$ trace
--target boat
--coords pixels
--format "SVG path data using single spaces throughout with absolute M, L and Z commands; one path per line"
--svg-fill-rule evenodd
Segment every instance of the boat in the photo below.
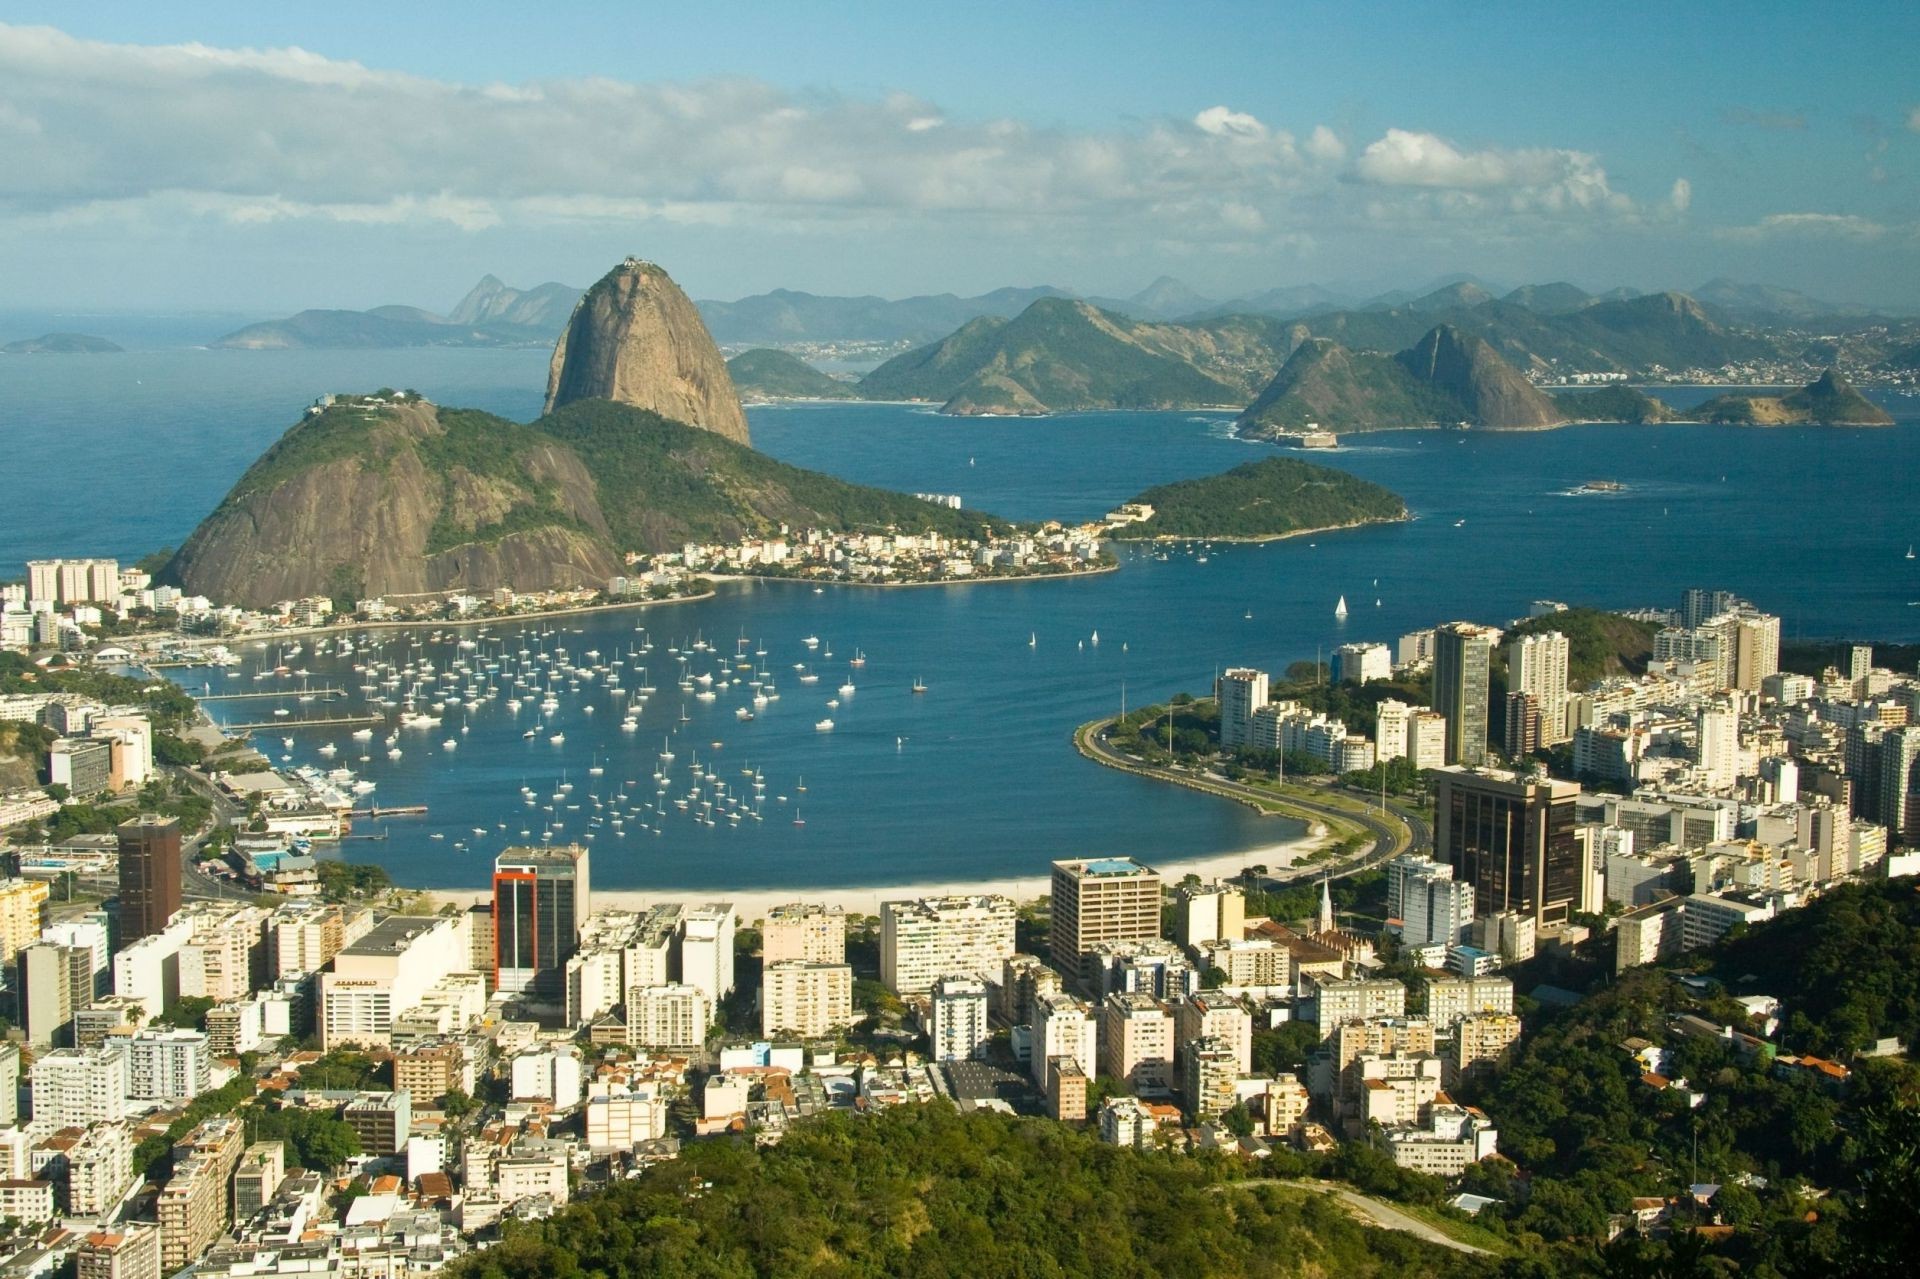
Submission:
M 910 687 L 913 694 L 923 694 L 927 691 L 927 687 L 923 681 L 917 676 Z
M 1914 560 L 1916 556 L 1915 548 L 1911 543 L 1904 556 L 1908 560 Z
M 834 730 L 835 726 L 834 721 L 830 718 L 824 718 L 816 722 L 815 727 L 817 731 L 824 732 L 830 732 Z
M 552 744 L 558 745 L 563 744 L 565 739 L 563 733 L 555 733 L 548 738 Z
M 537 735 L 536 730 L 528 729 L 522 733 L 523 739 L 532 739 Z
M 1338 600 L 1334 612 L 1335 618 L 1345 618 L 1348 614 L 1348 607 L 1343 594 Z
M 1037 632 L 1030 632 L 1029 643 L 1029 647 L 1032 648 L 1037 647 Z

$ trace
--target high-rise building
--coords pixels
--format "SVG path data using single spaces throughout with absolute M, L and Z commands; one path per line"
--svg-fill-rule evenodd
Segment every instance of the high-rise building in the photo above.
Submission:
M 1199 1040 L 1210 1040 L 1229 1046 L 1236 1056 L 1238 1074 L 1252 1074 L 1253 1023 L 1251 1015 L 1242 1001 L 1223 992 L 1202 990 L 1189 995 L 1174 1006 L 1176 1045 L 1176 1059 L 1183 1060 L 1190 1045 Z
M 1045 1087 L 1049 1074 L 1049 1063 L 1058 1059 L 1072 1060 L 1088 1076 L 1095 1075 L 1098 1067 L 1099 1023 L 1087 1005 L 1073 996 L 1062 993 L 1044 996 L 1036 1000 L 1031 1045 L 1031 1059 L 1035 1081 Z
M 1377 705 L 1375 727 L 1376 759 L 1382 763 L 1411 755 L 1409 736 L 1415 707 L 1389 697 Z
M 1557 630 L 1517 637 L 1507 645 L 1509 693 L 1531 694 L 1539 711 L 1541 745 L 1556 745 L 1572 736 L 1567 723 L 1569 640 Z M 1509 740 L 1509 754 L 1517 754 L 1512 744 Z
M 19 1047 L 15 1043 L 0 1044 L 0 1128 L 8 1128 L 17 1124 L 19 1117 L 19 1091 L 21 1056 Z
M 1453 867 L 1455 878 L 1473 885 L 1476 916 L 1516 911 L 1531 917 L 1538 924 L 1564 922 L 1579 903 L 1582 873 L 1581 853 L 1575 834 L 1578 783 L 1452 768 L 1439 771 L 1435 814 L 1435 858 Z
M 1472 885 L 1456 880 L 1451 866 L 1440 863 L 1429 863 L 1418 872 L 1407 874 L 1402 891 L 1402 941 L 1405 946 L 1456 945 L 1464 943 L 1473 918 L 1474 892 Z
M 1710 790 L 1721 790 L 1733 786 L 1737 778 L 1738 748 L 1738 716 L 1733 709 L 1724 705 L 1704 707 L 1697 716 L 1697 760 L 1704 784 Z
M 1881 738 L 1879 754 L 1880 774 L 1879 785 L 1880 821 L 1887 829 L 1890 839 L 1911 846 L 1920 845 L 1920 726 L 1909 725 L 1885 733 Z
M 207 1090 L 210 1080 L 211 1058 L 208 1036 L 201 1032 L 179 1028 L 141 1030 L 128 1043 L 128 1096 L 135 1100 L 177 1103 L 188 1101 Z
M 767 1036 L 785 1035 L 811 1039 L 826 1036 L 852 1023 L 852 968 L 844 963 L 818 963 L 790 959 L 764 966 L 762 990 L 762 1033 Z
M 1100 1041 L 1100 1074 L 1115 1079 L 1127 1090 L 1138 1095 L 1163 1095 L 1172 1092 L 1174 1064 L 1174 1017 L 1165 1005 L 1148 994 L 1116 992 L 1107 996 L 1099 1006 Z
M 1856 693 L 1862 691 L 1860 687 L 1870 676 L 1873 664 L 1873 648 L 1869 645 L 1855 645 L 1850 647 L 1848 673 L 1848 678 L 1856 687 Z
M 930 1056 L 936 1061 L 964 1060 L 979 1056 L 990 1038 L 987 983 L 974 978 L 949 977 L 937 981 L 931 991 L 929 1024 Z
M 1727 635 L 1732 658 L 1729 680 L 1732 687 L 1749 692 L 1758 692 L 1764 679 L 1778 672 L 1781 622 L 1780 617 L 1743 609 L 1732 614 L 1725 621 L 1723 632 Z
M 1129 858 L 1063 859 L 1052 864 L 1049 946 L 1054 965 L 1068 976 L 1085 982 L 1081 958 L 1098 942 L 1154 939 L 1161 935 L 1161 880 L 1158 872 Z
M 576 950 L 580 928 L 591 912 L 589 854 L 585 846 L 509 847 L 496 858 L 493 885 L 495 941 L 495 989 L 512 993 L 530 992 L 556 999 L 561 995 L 566 962 Z
M 1537 751 L 1544 745 L 1544 717 L 1536 700 L 1531 694 L 1517 691 L 1508 694 L 1505 700 L 1505 707 L 1503 740 L 1507 754 L 1516 759 Z
M 714 1005 L 701 988 L 685 983 L 636 986 L 629 989 L 626 1003 L 627 1039 L 630 1046 L 654 1049 L 675 1049 L 697 1047 L 702 1044 L 713 1019 Z
M 1699 588 L 1687 588 L 1683 593 L 1680 615 L 1680 626 L 1688 628 L 1698 627 L 1711 618 L 1728 612 L 1740 604 L 1739 597 L 1732 592 Z
M 679 955 L 681 980 L 703 990 L 714 1007 L 718 1006 L 735 988 L 734 958 L 735 912 L 731 903 L 707 903 L 687 908 L 680 916 Z
M 1492 649 L 1502 633 L 1497 628 L 1457 621 L 1436 628 L 1433 665 L 1433 707 L 1447 720 L 1446 763 L 1479 766 L 1485 761 L 1489 718 L 1489 682 Z
M 1392 653 L 1386 644 L 1361 642 L 1341 645 L 1333 650 L 1330 675 L 1335 683 L 1361 684 L 1375 680 L 1390 679 L 1392 674 Z
M 77 1279 L 162 1279 L 163 1274 L 160 1226 L 154 1223 L 130 1221 L 88 1234 L 76 1250 Z
M 72 1044 L 71 1029 L 75 1006 L 73 983 L 76 967 L 70 956 L 75 948 L 45 942 L 37 942 L 20 950 L 16 958 L 16 987 L 19 1019 L 28 1044 L 43 1046 Z
M 170 919 L 181 907 L 182 875 L 181 831 L 176 817 L 147 814 L 117 827 L 119 850 L 120 940 L 122 947 L 163 931 Z
M 1269 700 L 1269 676 L 1264 672 L 1249 668 L 1230 668 L 1219 677 L 1216 687 L 1216 695 L 1220 711 L 1220 741 L 1223 748 L 1230 750 L 1251 745 L 1252 713 L 1267 705 Z
M 1182 884 L 1175 889 L 1174 938 L 1180 945 L 1192 947 L 1216 940 L 1237 940 L 1244 935 L 1245 895 L 1239 886 L 1222 880 L 1197 884 Z
M 1009 898 L 996 895 L 958 895 L 881 903 L 881 981 L 901 994 L 926 992 L 942 977 L 985 977 L 1000 974 L 1005 960 L 1015 953 L 1015 906 Z
M 794 903 L 771 908 L 762 926 L 762 957 L 765 964 L 796 960 L 814 963 L 838 964 L 845 962 L 845 912 L 840 906 Z
M 49 886 L 45 881 L 20 878 L 0 880 L 0 964 L 11 963 L 19 951 L 39 938 L 47 921 Z

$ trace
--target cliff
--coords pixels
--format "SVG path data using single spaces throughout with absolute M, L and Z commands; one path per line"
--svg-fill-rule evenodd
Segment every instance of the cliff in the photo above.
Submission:
M 655 412 L 664 417 L 713 432 L 743 445 L 749 442 L 748 427 L 727 368 L 694 305 L 660 266 L 629 258 L 588 289 L 574 309 L 551 360 L 545 413 L 586 399 L 604 399 Z

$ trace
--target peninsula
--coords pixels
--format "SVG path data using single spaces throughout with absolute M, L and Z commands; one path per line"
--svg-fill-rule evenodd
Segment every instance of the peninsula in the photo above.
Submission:
M 94 335 L 63 332 L 56 332 L 8 343 L 0 347 L 0 354 L 103 354 L 122 353 L 124 349 L 111 341 Z
M 1783 395 L 1737 392 L 1718 396 L 1688 413 L 1687 417 L 1706 422 L 1761 426 L 1790 425 L 1893 426 L 1893 418 L 1854 389 L 1836 370 L 1829 368 L 1817 380 L 1798 390 Z

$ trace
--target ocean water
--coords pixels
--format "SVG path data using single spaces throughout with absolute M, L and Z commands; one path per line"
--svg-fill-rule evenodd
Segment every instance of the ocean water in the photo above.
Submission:
M 1080 760 L 1067 738 L 1073 725 L 1118 706 L 1206 688 L 1223 665 L 1284 666 L 1353 639 L 1385 640 L 1450 617 L 1505 622 L 1540 597 L 1608 607 L 1671 603 L 1691 584 L 1733 588 L 1783 616 L 1787 635 L 1920 639 L 1920 562 L 1903 559 L 1920 534 L 1912 477 L 1920 473 L 1920 401 L 1890 398 L 1896 429 L 1583 427 L 1531 435 L 1403 431 L 1313 456 L 1404 494 L 1417 518 L 1407 523 L 1267 544 L 1124 553 L 1120 572 L 1078 580 L 885 591 L 730 583 L 710 602 L 554 620 L 544 628 L 493 628 L 468 655 L 566 649 L 644 662 L 656 692 L 630 734 L 619 727 L 625 703 L 594 682 L 561 694 L 559 711 L 450 708 L 432 730 L 400 730 L 401 756 L 316 728 L 260 735 L 273 757 L 350 766 L 376 782 L 380 804 L 427 803 L 428 817 L 360 825 L 388 838 L 347 844 L 348 856 L 384 863 L 403 884 L 482 887 L 497 847 L 522 837 L 595 835 L 595 881 L 605 887 L 677 889 L 908 883 L 1040 873 L 1051 857 L 1100 852 L 1167 860 L 1273 845 L 1299 828 L 1202 796 L 1141 782 Z M 10 474 L 39 476 L 0 504 L 0 565 L 42 554 L 137 553 L 180 540 L 254 457 L 320 392 L 392 385 L 525 419 L 537 414 L 546 360 L 541 351 L 234 352 L 168 350 L 98 360 L 0 359 L 0 446 Z M 865 483 L 961 494 L 970 505 L 1015 518 L 1087 518 L 1157 482 L 1218 471 L 1269 450 L 1230 438 L 1224 414 L 1076 414 L 1041 420 L 951 419 L 897 405 L 807 405 L 750 410 L 756 444 L 777 457 Z M 693 671 L 713 669 L 745 637 L 781 696 L 742 721 L 743 686 L 702 702 L 676 688 L 679 646 Z M 760 777 L 759 817 L 704 825 L 670 803 L 692 788 L 750 796 Z M 429 654 L 444 670 L 459 635 L 406 631 L 376 637 L 386 655 Z M 359 688 L 351 659 L 301 657 L 311 680 Z M 271 719 L 271 701 L 211 703 L 228 721 Z M 233 677 L 188 675 L 255 692 L 263 648 Z M 651 811 L 663 743 L 674 753 L 662 815 Z M 1567 496 L 1570 487 L 1600 478 L 1627 485 L 1619 495 Z M 289 698 L 289 720 L 321 709 Z M 826 706 L 849 675 L 857 691 Z M 712 783 L 689 776 L 696 754 Z M 796 662 L 822 677 L 802 685 Z

